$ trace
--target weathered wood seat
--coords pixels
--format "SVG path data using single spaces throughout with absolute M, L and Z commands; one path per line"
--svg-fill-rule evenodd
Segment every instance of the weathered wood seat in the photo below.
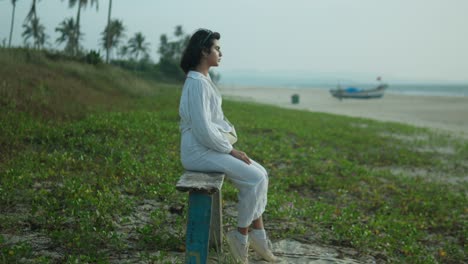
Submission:
M 221 253 L 222 235 L 222 223 L 221 190 L 225 175 L 222 173 L 214 173 L 186 171 L 181 177 L 175 186 L 178 191 L 189 192 L 189 201 L 186 240 L 186 254 L 185 263 L 206 263 L 207 261 L 209 248 L 211 247 Z

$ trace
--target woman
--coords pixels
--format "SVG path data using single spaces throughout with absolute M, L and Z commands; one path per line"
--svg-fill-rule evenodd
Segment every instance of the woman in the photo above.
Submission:
M 227 234 L 228 245 L 235 259 L 244 263 L 248 263 L 248 249 L 249 245 L 265 259 L 274 262 L 276 258 L 272 253 L 269 247 L 269 243 L 263 225 L 262 217 L 267 201 L 268 177 L 266 170 L 256 162 L 248 157 L 246 153 L 234 148 L 225 133 L 230 133 L 236 135 L 234 128 L 225 118 L 221 107 L 222 99 L 218 89 L 211 80 L 208 72 L 211 67 L 219 65 L 222 55 L 219 42 L 220 34 L 206 29 L 200 29 L 193 34 L 182 57 L 180 66 L 186 74 L 186 79 L 181 96 L 179 112 L 181 118 L 180 127 L 182 136 L 181 143 L 181 161 L 186 170 L 221 172 L 225 173 L 228 179 L 232 181 L 239 191 L 238 196 L 238 228 Z M 248 232 L 252 224 L 253 230 Z

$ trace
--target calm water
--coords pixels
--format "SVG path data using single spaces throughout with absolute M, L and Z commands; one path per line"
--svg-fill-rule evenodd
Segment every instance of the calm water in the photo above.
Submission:
M 410 85 L 396 84 L 394 85 L 390 85 L 388 92 L 393 93 L 407 94 L 422 95 L 433 95 L 454 96 L 468 96 L 468 85 L 445 85 L 437 84 L 416 85 L 414 84 Z
M 296 78 L 284 78 L 277 76 L 256 76 L 230 76 L 222 75 L 221 81 L 221 85 L 232 86 L 245 86 L 266 87 L 289 88 L 309 88 L 336 89 L 338 82 L 331 80 L 315 80 Z M 389 86 L 387 92 L 389 93 L 415 95 L 444 96 L 468 96 L 468 84 L 464 84 L 422 83 L 418 84 L 414 83 L 409 84 L 401 83 L 393 83 L 390 81 L 386 81 Z M 367 89 L 372 88 L 378 85 L 377 81 L 368 83 L 350 82 L 343 81 L 345 82 L 340 82 L 341 88 L 352 87 Z
M 397 84 L 387 83 L 389 86 L 387 90 L 388 93 L 400 94 L 415 95 L 440 96 L 468 96 L 468 85 L 456 84 Z M 362 84 L 342 85 L 342 87 L 356 87 L 364 89 L 368 89 L 376 86 L 377 82 L 373 84 Z M 326 89 L 327 88 L 333 88 L 337 85 L 327 85 Z

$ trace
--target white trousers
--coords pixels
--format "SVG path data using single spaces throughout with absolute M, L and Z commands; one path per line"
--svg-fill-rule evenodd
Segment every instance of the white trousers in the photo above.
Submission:
M 199 144 L 192 135 L 190 131 L 186 131 L 182 136 L 181 153 L 182 166 L 187 170 L 210 172 L 221 172 L 225 173 L 227 178 L 235 185 L 238 190 L 238 202 L 237 206 L 238 212 L 238 227 L 247 227 L 251 225 L 252 221 L 259 218 L 264 213 L 267 202 L 268 180 L 268 174 L 264 167 L 253 160 L 250 165 L 228 154 L 218 152 L 207 148 Z

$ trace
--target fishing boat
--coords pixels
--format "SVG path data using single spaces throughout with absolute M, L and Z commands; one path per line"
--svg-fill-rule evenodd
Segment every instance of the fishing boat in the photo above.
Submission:
M 344 89 L 343 90 L 339 84 L 338 87 L 339 88 L 330 90 L 330 93 L 335 97 L 339 98 L 340 100 L 344 98 L 370 99 L 371 98 L 379 98 L 383 97 L 385 89 L 389 86 L 388 85 L 382 83 L 382 78 L 383 77 L 379 76 L 375 79 L 380 83 L 377 87 L 370 89 L 362 89 L 353 87 L 349 87 Z
M 379 98 L 383 97 L 385 89 L 389 86 L 386 84 L 381 84 L 376 87 L 371 89 L 363 89 L 354 87 L 350 87 L 343 89 L 340 86 L 339 88 L 330 90 L 330 93 L 335 97 L 340 99 L 347 98 L 367 99 L 374 98 Z

